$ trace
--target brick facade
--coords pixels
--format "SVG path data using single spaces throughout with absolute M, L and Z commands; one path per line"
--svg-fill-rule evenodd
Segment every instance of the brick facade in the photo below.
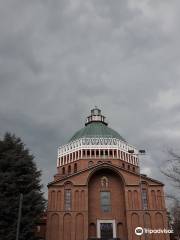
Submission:
M 123 142 L 124 146 L 119 144 L 117 148 L 111 147 L 104 149 L 102 145 L 97 152 L 97 147 L 91 147 L 87 146 L 82 149 L 74 144 L 75 149 L 73 153 L 73 145 L 64 146 L 65 150 L 61 150 L 57 163 L 57 173 L 54 177 L 54 181 L 48 184 L 48 197 L 47 226 L 46 240 L 84 240 L 100 238 L 102 233 L 100 229 L 100 224 L 107 223 L 112 224 L 113 228 L 113 239 L 128 240 L 169 240 L 169 235 L 165 234 L 158 234 L 137 236 L 134 231 L 137 226 L 154 229 L 162 228 L 167 228 L 167 215 L 164 196 L 163 184 L 140 173 L 137 156 L 135 157 L 128 154 L 129 145 L 124 145 L 127 143 Z M 143 194 L 144 192 L 145 200 L 143 200 Z M 110 200 L 106 201 L 108 195 Z M 104 209 L 101 207 L 104 203 Z M 106 199 L 103 199 L 104 194 Z
M 77 172 L 64 176 L 55 177 L 55 181 L 49 184 L 48 204 L 47 235 L 47 240 L 83 240 L 97 236 L 97 219 L 113 219 L 116 223 L 116 236 L 123 240 L 128 240 L 145 239 L 144 236 L 139 237 L 134 234 L 134 229 L 138 226 L 150 228 L 167 228 L 167 220 L 163 188 L 163 184 L 146 176 L 137 174 L 127 169 L 122 168 L 121 164 L 108 163 L 104 160 L 99 165 L 98 163 L 79 171 L 77 166 Z M 101 212 L 100 201 L 100 192 L 104 190 L 111 192 L 111 211 L 107 213 Z M 66 189 L 71 190 L 72 196 L 71 211 L 65 211 L 64 200 L 64 193 Z M 148 206 L 146 210 L 142 210 L 140 180 L 142 183 L 142 188 L 147 190 L 148 202 Z M 170 236 L 162 234 L 157 234 L 153 236 L 149 234 L 146 239 L 168 240 Z M 104 188 L 101 184 L 101 179 L 105 176 L 108 180 L 108 186 Z

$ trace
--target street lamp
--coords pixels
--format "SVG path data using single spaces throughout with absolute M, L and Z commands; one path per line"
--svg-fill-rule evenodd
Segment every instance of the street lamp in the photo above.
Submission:
M 143 193 L 142 187 L 142 183 L 141 174 L 139 170 L 139 182 L 140 188 L 141 200 L 141 204 L 143 216 L 143 222 L 144 228 L 146 227 L 146 223 L 144 211 L 145 211 L 145 207 L 144 206 L 142 193 Z M 128 152 L 129 153 L 136 156 L 145 155 L 146 153 L 147 152 L 143 149 L 141 149 L 137 152 L 139 153 L 135 153 L 133 149 L 129 149 Z M 145 240 L 146 240 L 146 232 L 145 234 Z
M 16 233 L 16 240 L 19 240 L 19 236 L 20 226 L 21 221 L 22 209 L 23 195 L 24 194 L 20 193 L 19 205 L 18 216 L 17 226 Z

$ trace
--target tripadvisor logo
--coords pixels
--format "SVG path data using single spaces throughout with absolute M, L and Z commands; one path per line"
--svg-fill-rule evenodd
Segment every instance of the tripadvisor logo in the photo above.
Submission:
M 162 229 L 154 229 L 144 228 L 144 229 L 141 227 L 136 227 L 135 229 L 135 233 L 137 236 L 141 236 L 143 233 L 148 234 L 154 234 L 152 233 L 159 234 L 168 234 L 173 233 L 173 230 L 171 229 L 164 229 L 166 228 Z
M 141 236 L 143 233 L 143 228 L 141 227 L 136 227 L 135 230 L 135 234 L 139 236 Z

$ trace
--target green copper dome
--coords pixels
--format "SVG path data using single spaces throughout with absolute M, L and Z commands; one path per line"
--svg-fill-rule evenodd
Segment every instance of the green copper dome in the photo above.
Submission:
M 125 142 L 127 141 L 117 132 L 107 126 L 108 125 L 105 121 L 105 117 L 101 115 L 101 111 L 97 108 L 96 108 L 92 110 L 91 109 L 91 114 L 87 119 L 85 126 L 85 127 L 76 132 L 70 140 L 71 141 L 73 141 L 82 138 L 115 138 Z

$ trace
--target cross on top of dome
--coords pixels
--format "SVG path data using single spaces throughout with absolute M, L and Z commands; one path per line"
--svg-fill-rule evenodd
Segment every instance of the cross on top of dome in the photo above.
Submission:
M 85 125 L 87 125 L 92 122 L 101 122 L 105 124 L 106 125 L 108 125 L 106 121 L 105 123 L 105 115 L 104 117 L 101 113 L 101 111 L 96 105 L 95 108 L 94 107 L 91 111 L 91 115 L 87 117 Z

